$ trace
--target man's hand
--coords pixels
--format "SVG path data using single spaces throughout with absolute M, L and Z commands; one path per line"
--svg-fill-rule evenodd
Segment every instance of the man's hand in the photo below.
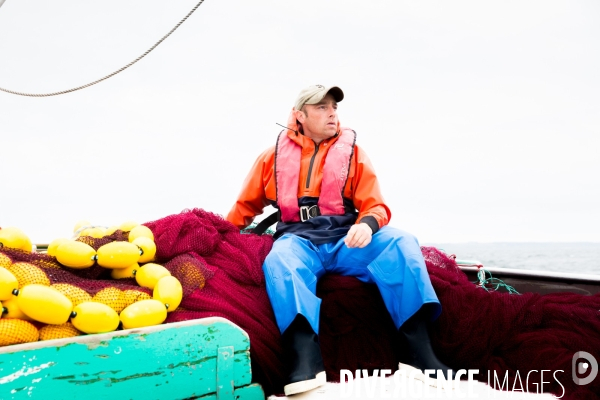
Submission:
M 357 224 L 354 224 L 350 229 L 344 241 L 348 248 L 363 248 L 368 245 L 371 241 L 372 237 L 372 231 L 370 227 L 365 223 L 361 223 Z

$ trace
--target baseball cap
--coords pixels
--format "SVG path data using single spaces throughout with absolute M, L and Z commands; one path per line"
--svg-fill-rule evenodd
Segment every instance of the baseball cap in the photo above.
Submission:
M 331 86 L 327 87 L 322 85 L 311 85 L 301 91 L 298 96 L 295 102 L 294 109 L 299 110 L 306 104 L 317 104 L 329 93 L 333 96 L 336 102 L 342 101 L 344 97 L 344 93 L 339 87 L 335 86 Z

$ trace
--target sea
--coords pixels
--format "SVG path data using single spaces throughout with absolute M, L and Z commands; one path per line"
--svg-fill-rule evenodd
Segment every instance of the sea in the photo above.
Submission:
M 593 242 L 551 243 L 542 243 L 538 242 L 530 243 L 521 242 L 517 243 L 504 242 L 500 243 L 484 243 L 471 242 L 467 243 L 420 243 L 424 246 L 433 246 L 444 251 L 449 254 L 454 254 L 458 260 L 477 260 L 485 267 L 493 267 L 545 271 L 600 275 L 600 243 Z

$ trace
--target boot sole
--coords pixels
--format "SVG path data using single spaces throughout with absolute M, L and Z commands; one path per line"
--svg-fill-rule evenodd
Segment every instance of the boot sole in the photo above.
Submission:
M 323 372 L 318 373 L 314 379 L 306 380 L 293 383 L 284 386 L 284 392 L 286 396 L 305 392 L 326 384 L 326 371 L 321 371 Z
M 399 370 L 406 372 L 407 376 L 411 376 L 418 380 L 419 380 L 430 386 L 438 388 L 439 384 L 438 379 L 434 378 L 430 376 L 427 376 L 419 369 L 409 365 L 401 363 L 399 363 Z M 453 388 L 457 387 L 458 383 L 453 379 L 450 383 L 450 387 Z M 446 387 L 447 383 L 442 385 L 442 387 Z

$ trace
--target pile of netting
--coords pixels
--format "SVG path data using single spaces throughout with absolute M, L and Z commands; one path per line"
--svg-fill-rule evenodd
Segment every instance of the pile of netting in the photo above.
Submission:
M 442 316 L 436 322 L 432 342 L 448 364 L 455 368 L 478 369 L 482 372 L 478 379 L 488 383 L 488 370 L 493 381 L 494 373 L 502 380 L 508 375 L 509 390 L 522 388 L 524 392 L 535 393 L 539 391 L 544 380 L 544 391 L 566 399 L 597 399 L 600 392 L 600 379 L 596 379 L 588 385 L 578 386 L 572 378 L 573 356 L 581 350 L 596 356 L 600 355 L 600 294 L 589 296 L 567 292 L 547 294 L 525 293 L 518 295 L 496 292 L 488 292 L 470 283 L 465 274 L 457 267 L 455 262 L 434 248 L 422 248 L 432 282 L 443 308 Z M 542 369 L 546 371 L 543 379 L 541 373 Z
M 508 371 L 511 390 L 519 372 L 523 391 L 536 392 L 541 384 L 541 374 L 530 374 L 527 388 L 524 375 L 533 370 L 564 370 L 556 375 L 560 384 L 547 373 L 544 377 L 544 389 L 560 396 L 564 390 L 566 399 L 597 398 L 600 388 L 600 379 L 586 386 L 576 386 L 571 378 L 571 359 L 578 350 L 600 355 L 600 296 L 586 296 L 566 293 L 546 295 L 529 294 L 517 295 L 483 290 L 470 282 L 452 259 L 436 249 L 423 247 L 423 252 L 431 279 L 443 307 L 442 316 L 433 324 L 432 339 L 434 348 L 442 360 L 455 369 L 480 369 L 479 380 L 487 382 L 487 371 L 495 371 L 502 380 Z M 254 380 L 262 384 L 266 393 L 280 393 L 286 376 L 280 336 L 266 292 L 261 265 L 272 245 L 272 237 L 239 233 L 236 227 L 216 215 L 198 209 L 194 209 L 146 224 L 154 233 L 159 261 L 185 256 L 193 258 L 213 274 L 204 287 L 184 297 L 181 309 L 169 314 L 168 322 L 212 316 L 222 316 L 239 325 L 250 337 Z M 395 370 L 405 356 L 404 347 L 375 286 L 362 283 L 355 278 L 329 275 L 319 282 L 317 293 L 322 299 L 320 339 L 329 380 L 339 380 L 339 369 L 388 369 Z
M 436 249 L 423 247 L 423 253 L 432 282 L 443 308 L 441 316 L 432 326 L 432 344 L 440 359 L 454 369 L 480 369 L 478 379 L 487 383 L 488 371 L 493 372 L 503 380 L 507 373 L 511 389 L 533 392 L 539 389 L 542 378 L 539 373 L 531 374 L 526 382 L 527 373 L 534 370 L 565 371 L 556 375 L 558 382 L 547 372 L 544 378 L 544 390 L 567 399 L 595 399 L 600 391 L 600 378 L 585 386 L 576 386 L 571 377 L 571 359 L 576 352 L 584 351 L 594 355 L 600 354 L 600 295 L 588 296 L 566 293 L 542 295 L 529 293 L 518 295 L 485 290 L 470 282 L 452 259 Z M 164 265 L 183 285 L 183 299 L 179 307 L 168 315 L 166 323 L 213 316 L 224 317 L 244 329 L 250 337 L 253 379 L 262 385 L 267 394 L 280 393 L 287 375 L 279 333 L 265 287 L 262 264 L 273 243 L 272 236 L 240 233 L 236 227 L 219 216 L 200 209 L 192 209 L 145 224 L 153 232 L 156 245 L 156 261 Z M 385 369 L 396 370 L 399 361 L 406 361 L 405 348 L 382 301 L 376 286 L 363 283 L 352 277 L 327 275 L 318 283 L 317 294 L 322 299 L 320 335 L 321 346 L 329 380 L 339 380 L 339 370 Z M 96 296 L 103 291 L 127 293 L 147 298 L 152 296 L 151 291 L 137 285 L 134 279 L 112 280 L 109 271 L 97 265 L 79 270 L 61 267 L 52 256 L 2 248 L 0 252 L 10 257 L 13 262 L 23 261 L 37 266 L 37 273 L 51 284 L 67 284 L 83 290 L 87 296 Z M 100 239 L 85 237 L 79 238 L 96 249 L 109 241 L 127 241 L 127 233 L 119 231 Z

